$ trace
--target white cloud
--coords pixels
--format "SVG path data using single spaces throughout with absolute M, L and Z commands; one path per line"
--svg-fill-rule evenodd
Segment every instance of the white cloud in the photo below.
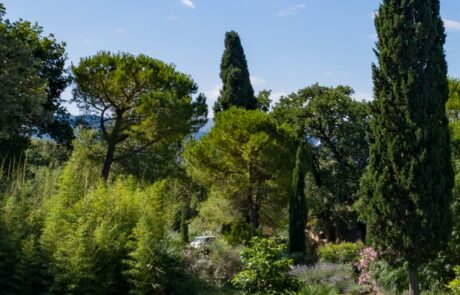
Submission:
M 195 8 L 195 6 L 192 0 L 181 0 L 181 3 L 185 6 L 189 7 L 190 8 Z
M 306 4 L 302 3 L 303 4 L 299 4 L 291 5 L 287 8 L 277 13 L 278 16 L 283 17 L 289 16 L 297 14 L 299 10 L 306 8 Z
M 118 27 L 117 32 L 122 33 L 128 32 L 127 31 L 127 30 L 123 28 L 119 28 Z
M 84 39 L 83 41 L 87 44 L 91 44 L 91 41 L 88 39 Z
M 447 31 L 449 31 L 454 32 L 452 31 L 460 32 L 460 22 L 452 20 L 444 20 L 444 24 Z
M 334 76 L 336 74 L 335 71 L 327 71 L 323 74 L 326 76 Z
M 267 83 L 265 80 L 259 77 L 253 76 L 252 77 L 251 75 L 250 80 L 253 86 L 258 86 L 263 85 Z

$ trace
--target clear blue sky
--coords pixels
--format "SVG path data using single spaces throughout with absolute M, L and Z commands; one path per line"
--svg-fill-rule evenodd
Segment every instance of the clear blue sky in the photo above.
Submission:
M 225 31 L 236 30 L 242 39 L 255 89 L 271 89 L 275 97 L 292 92 L 316 82 L 330 86 L 346 84 L 355 88 L 357 99 L 370 99 L 372 91 L 371 64 L 374 60 L 373 48 L 376 36 L 373 21 L 373 13 L 379 6 L 380 0 L 175 0 L 3 0 L 7 10 L 7 18 L 14 20 L 21 18 L 39 23 L 47 33 L 53 33 L 58 39 L 66 42 L 70 62 L 77 63 L 81 57 L 95 54 L 99 50 L 122 51 L 145 54 L 176 65 L 178 70 L 190 74 L 198 84 L 201 92 L 206 93 L 211 103 L 216 99 L 220 85 L 219 70 Z M 446 51 L 450 75 L 460 77 L 460 0 L 441 0 L 443 17 L 446 22 L 448 35 Z M 70 106 L 71 113 L 77 113 L 75 107 Z M 68 91 L 64 97 L 71 97 Z

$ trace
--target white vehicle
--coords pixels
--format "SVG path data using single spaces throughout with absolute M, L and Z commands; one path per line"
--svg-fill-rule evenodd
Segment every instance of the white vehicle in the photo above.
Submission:
M 192 248 L 204 248 L 207 246 L 217 238 L 214 236 L 198 236 L 200 237 L 195 237 L 191 242 L 190 244 Z

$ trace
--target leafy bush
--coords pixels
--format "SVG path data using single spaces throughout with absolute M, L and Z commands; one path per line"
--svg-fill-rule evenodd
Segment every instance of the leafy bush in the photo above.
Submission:
M 458 267 L 455 267 L 456 278 L 452 281 L 450 282 L 448 286 L 450 290 L 451 290 L 453 294 L 460 294 L 460 266 L 456 266 Z
M 250 241 L 250 240 L 253 236 L 253 229 L 249 224 L 245 223 L 234 223 L 230 224 L 226 224 L 222 226 L 222 233 L 227 242 L 231 245 L 238 245 L 245 244 Z
M 318 251 L 319 251 L 320 259 L 322 262 L 329 263 L 343 263 L 341 264 L 350 263 L 354 263 L 358 261 L 360 251 L 364 248 L 363 244 L 359 243 L 350 243 L 347 242 L 339 244 L 330 244 L 320 247 Z
M 250 241 L 250 245 L 241 252 L 241 257 L 245 270 L 234 276 L 232 283 L 236 288 L 241 290 L 243 294 L 291 294 L 298 289 L 298 281 L 289 272 L 293 264 L 293 260 L 282 257 L 286 249 L 285 244 L 277 245 L 273 240 L 256 237 Z
M 2 294 L 36 294 L 46 291 L 49 279 L 43 266 L 48 264 L 49 260 L 40 247 L 39 238 L 46 212 L 43 208 L 43 204 L 49 197 L 55 193 L 55 183 L 60 170 L 52 170 L 46 167 L 37 168 L 30 178 L 26 177 L 28 167 L 12 168 L 11 175 L 1 175 L 0 182 L 4 185 L 0 194 L 0 289 Z
M 306 285 L 299 293 L 299 295 L 338 295 L 338 294 L 335 290 L 335 289 L 329 286 L 321 285 Z
M 398 267 L 393 266 L 383 259 L 378 259 L 370 264 L 370 275 L 372 279 L 376 281 L 378 286 L 383 290 L 385 290 L 393 294 L 404 294 L 408 287 L 408 282 L 407 265 L 405 264 Z M 446 294 L 447 283 L 444 283 L 447 277 L 443 274 L 439 274 L 442 272 L 441 268 L 446 268 L 446 265 L 442 264 L 438 259 L 436 259 L 429 262 L 428 264 L 420 266 L 418 270 L 420 285 L 423 294 Z
M 58 166 L 62 164 L 68 160 L 70 152 L 65 146 L 59 145 L 52 141 L 40 139 L 36 139 L 32 140 L 31 144 L 26 152 L 27 156 L 27 161 L 29 165 L 36 166 L 48 166 L 53 165 Z

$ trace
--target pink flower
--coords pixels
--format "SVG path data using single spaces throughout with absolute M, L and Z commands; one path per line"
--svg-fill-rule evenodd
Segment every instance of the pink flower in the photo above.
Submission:
M 358 279 L 358 285 L 367 285 L 371 287 L 373 292 L 378 295 L 381 294 L 379 289 L 375 280 L 371 278 L 370 267 L 371 263 L 376 261 L 378 256 L 377 252 L 371 247 L 367 247 L 361 251 L 360 256 L 359 263 L 358 261 L 357 267 L 360 273 Z

